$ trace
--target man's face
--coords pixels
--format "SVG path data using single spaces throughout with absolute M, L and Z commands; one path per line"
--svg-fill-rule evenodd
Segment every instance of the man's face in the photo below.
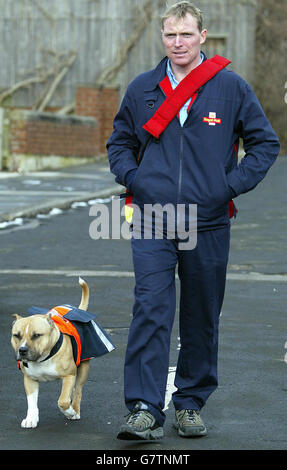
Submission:
M 166 54 L 170 60 L 172 65 L 176 66 L 178 68 L 191 69 L 197 66 L 200 59 L 200 47 L 205 41 L 207 31 L 204 29 L 201 33 L 198 28 L 197 21 L 189 12 L 183 19 L 177 19 L 176 17 L 172 16 L 166 19 L 164 23 L 164 27 L 162 33 L 163 42 Z

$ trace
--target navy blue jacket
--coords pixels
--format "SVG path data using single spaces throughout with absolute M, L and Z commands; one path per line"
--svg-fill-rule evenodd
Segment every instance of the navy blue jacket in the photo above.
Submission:
M 164 100 L 165 96 L 159 84 L 166 75 L 167 58 L 164 58 L 155 69 L 140 75 L 131 82 L 124 97 L 119 111 L 114 120 L 114 129 L 107 144 L 110 167 L 117 183 L 127 186 L 131 175 L 130 189 L 134 197 L 133 202 L 142 208 L 144 204 L 197 204 L 199 231 L 229 224 L 228 202 L 233 198 L 254 188 L 264 177 L 278 155 L 280 147 L 278 139 L 263 111 L 261 106 L 250 86 L 234 72 L 224 69 L 202 87 L 192 105 L 187 119 L 182 127 L 177 116 L 173 119 L 158 140 L 152 138 L 146 147 L 142 161 L 138 168 L 136 158 L 147 140 L 149 134 L 142 127 L 151 117 Z M 238 165 L 237 157 L 238 144 L 240 136 L 243 140 L 245 156 Z M 211 126 L 206 118 L 214 116 L 214 112 L 221 122 Z

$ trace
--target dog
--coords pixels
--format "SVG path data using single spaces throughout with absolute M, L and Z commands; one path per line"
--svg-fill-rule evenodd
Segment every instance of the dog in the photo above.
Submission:
M 87 311 L 89 300 L 89 287 L 83 279 L 79 278 L 79 283 L 82 289 L 81 301 L 78 309 L 68 306 L 50 309 L 47 314 L 35 314 L 28 317 L 23 317 L 17 314 L 13 315 L 15 319 L 12 328 L 11 342 L 20 368 L 24 375 L 24 386 L 27 398 L 28 409 L 26 418 L 21 421 L 21 428 L 33 428 L 37 427 L 39 420 L 38 398 L 39 382 L 53 381 L 58 379 L 62 379 L 62 386 L 57 405 L 65 417 L 71 420 L 80 420 L 80 409 L 83 387 L 88 377 L 90 365 L 90 357 L 80 362 L 79 356 L 77 361 L 71 333 L 66 334 L 66 330 L 61 328 L 61 321 L 65 326 L 70 323 L 60 311 L 71 311 L 91 315 Z M 93 358 L 114 350 L 114 346 L 103 329 L 88 317 L 83 325 L 89 324 L 93 334 L 100 342 L 104 341 L 106 349 L 97 353 L 92 352 Z

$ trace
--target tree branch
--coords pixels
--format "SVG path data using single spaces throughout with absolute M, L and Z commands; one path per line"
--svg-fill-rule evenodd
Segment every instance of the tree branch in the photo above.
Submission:
M 37 108 L 38 111 L 43 111 L 52 97 L 56 89 L 74 62 L 76 57 L 76 53 L 73 53 L 71 57 L 68 59 L 67 63 L 58 74 L 54 79 L 46 95 L 40 104 Z
M 130 51 L 135 45 L 148 24 L 152 18 L 154 9 L 154 0 L 146 0 L 146 1 L 142 8 L 142 13 L 141 17 L 137 17 L 136 25 L 133 32 L 124 44 L 121 44 L 115 56 L 114 64 L 108 67 L 103 71 L 100 74 L 96 80 L 96 86 L 100 87 L 106 85 L 113 80 L 118 72 L 126 61 Z M 159 4 L 164 3 L 160 0 Z

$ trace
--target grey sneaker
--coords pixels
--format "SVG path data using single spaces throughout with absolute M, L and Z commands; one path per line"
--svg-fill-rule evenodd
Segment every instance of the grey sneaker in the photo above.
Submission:
M 207 432 L 206 428 L 201 418 L 198 410 L 176 410 L 175 414 L 176 418 L 175 427 L 178 431 L 178 435 L 182 437 L 193 437 L 206 436 Z
M 122 425 L 118 434 L 117 438 L 121 440 L 153 440 L 162 438 L 164 434 L 163 429 L 156 421 L 152 414 L 146 409 L 141 409 L 141 403 L 137 403 L 131 413 L 129 413 L 126 424 Z

